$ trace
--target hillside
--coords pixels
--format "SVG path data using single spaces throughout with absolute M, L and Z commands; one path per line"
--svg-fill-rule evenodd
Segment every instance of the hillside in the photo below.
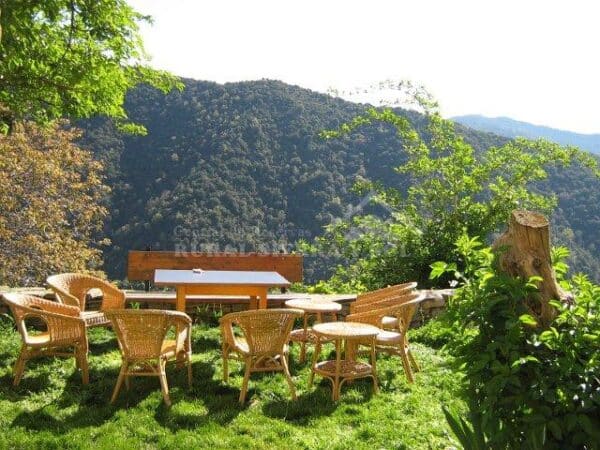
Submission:
M 359 113 L 365 107 L 276 81 L 262 81 L 224 84 L 186 80 L 186 90 L 165 96 L 145 86 L 128 93 L 126 107 L 131 119 L 147 126 L 148 136 L 124 136 L 117 132 L 110 121 L 100 118 L 81 124 L 87 130 L 82 144 L 90 148 L 106 163 L 112 194 L 108 200 L 111 213 L 105 232 L 113 243 L 105 252 L 105 269 L 112 278 L 124 278 L 127 250 L 144 248 L 196 251 L 290 251 L 298 239 L 311 239 L 336 218 L 345 216 L 361 201 L 350 190 L 356 177 L 361 176 L 401 185 L 407 183 L 392 170 L 404 160 L 402 148 L 393 130 L 383 126 L 364 130 L 340 141 L 324 141 L 317 136 L 320 130 L 335 127 Z M 600 250 L 600 239 L 595 232 L 600 221 L 599 182 L 570 168 L 554 175 L 549 184 L 559 191 L 561 205 L 555 216 L 557 239 L 575 248 L 574 262 L 577 268 L 600 274 L 596 248 Z M 461 128 L 468 141 L 480 149 L 502 142 L 500 137 Z M 307 261 L 307 279 L 313 279 L 312 267 L 322 274 L 322 263 Z M 419 129 L 423 118 L 415 113 L 402 112 L 409 115 Z
M 544 138 L 562 145 L 572 145 L 594 153 L 600 154 L 600 134 L 581 134 L 528 123 L 504 117 L 491 118 L 479 115 L 465 115 L 451 118 L 454 121 L 476 130 L 492 133 L 510 138 L 523 137 L 531 139 Z

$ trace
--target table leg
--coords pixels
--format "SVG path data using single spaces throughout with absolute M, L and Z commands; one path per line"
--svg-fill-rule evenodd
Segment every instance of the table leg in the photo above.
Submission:
M 304 363 L 306 359 L 306 343 L 308 339 L 308 314 L 305 312 L 303 316 L 303 322 L 304 338 L 301 343 L 301 347 L 300 360 L 301 363 Z
M 186 296 L 185 287 L 181 286 L 177 286 L 176 301 L 176 311 L 180 311 L 185 313 L 186 301 Z
M 311 388 L 313 383 L 315 371 L 314 370 L 317 364 L 321 349 L 321 344 L 320 337 L 316 335 L 316 341 L 314 353 L 311 367 L 311 371 L 309 375 L 308 384 L 308 388 Z
M 357 345 L 358 345 L 354 340 L 350 339 L 349 338 L 346 342 L 345 353 L 346 353 L 345 358 L 351 361 L 355 361 L 356 359 L 357 349 Z
M 258 309 L 266 309 L 267 307 L 267 289 L 265 289 L 259 296 Z
M 341 339 L 335 339 L 336 355 L 335 374 L 333 386 L 333 390 L 332 397 L 334 401 L 339 400 L 341 388 L 340 380 L 341 370 L 341 356 L 342 350 Z
M 258 298 L 255 296 L 250 296 L 249 306 L 249 310 L 259 309 L 258 308 L 258 303 L 259 305 Z

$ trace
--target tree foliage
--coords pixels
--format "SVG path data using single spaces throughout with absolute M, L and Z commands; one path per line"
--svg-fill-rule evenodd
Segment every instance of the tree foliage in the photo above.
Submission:
M 177 85 L 176 79 L 168 73 L 151 69 L 143 64 L 146 59 L 137 24 L 150 19 L 133 10 L 125 0 L 3 0 L 0 4 L 0 123 L 6 128 L 25 118 L 41 123 L 60 117 L 88 117 L 98 113 L 124 120 L 127 115 L 122 105 L 127 90 L 141 82 L 149 83 L 165 92 Z M 140 127 L 123 124 L 129 130 L 140 131 Z
M 96 119 L 80 124 L 86 131 L 82 145 L 93 150 L 105 164 L 108 184 L 112 187 L 109 220 L 105 229 L 113 244 L 105 251 L 106 271 L 111 277 L 124 278 L 127 250 L 152 248 L 169 250 L 181 245 L 190 250 L 291 251 L 298 239 L 312 240 L 323 233 L 323 227 L 341 218 L 351 217 L 363 206 L 362 212 L 387 217 L 385 208 L 371 202 L 364 204 L 364 196 L 353 191 L 352 187 L 358 179 L 370 179 L 405 192 L 411 182 L 407 174 L 399 174 L 393 169 L 406 163 L 408 156 L 394 127 L 380 122 L 359 128 L 339 139 L 322 140 L 318 135 L 322 129 L 334 129 L 367 111 L 366 107 L 279 82 L 266 80 L 251 82 L 219 84 L 205 81 L 185 80 L 186 90 L 165 95 L 146 86 L 139 86 L 128 94 L 125 106 L 132 121 L 145 125 L 149 133 L 145 137 L 122 135 L 109 120 Z M 600 248 L 600 181 L 576 164 L 571 167 L 549 168 L 549 178 L 534 186 L 541 192 L 556 192 L 559 205 L 553 216 L 553 239 L 571 248 L 570 266 L 590 274 L 600 274 L 597 256 Z M 328 278 L 336 261 L 324 252 L 305 259 L 305 281 L 310 282 Z M 509 140 L 457 126 L 456 131 L 477 153 L 491 147 L 502 147 Z M 407 118 L 421 136 L 427 136 L 427 117 L 411 111 L 395 109 L 396 113 Z
M 344 262 L 338 268 L 331 281 L 334 285 L 359 289 L 372 289 L 410 279 L 427 283 L 430 264 L 437 260 L 449 259 L 458 238 L 463 232 L 486 237 L 500 229 L 513 209 L 524 208 L 548 213 L 556 204 L 555 196 L 532 188 L 532 183 L 546 179 L 548 166 L 568 166 L 575 162 L 593 170 L 596 168 L 595 160 L 588 154 L 573 147 L 563 147 L 543 140 L 533 141 L 518 139 L 479 152 L 455 131 L 453 122 L 443 119 L 436 110 L 427 111 L 427 125 L 425 133 L 420 134 L 409 120 L 389 109 L 380 110 L 373 108 L 335 130 L 322 133 L 328 138 L 338 138 L 353 133 L 359 128 L 380 123 L 393 125 L 408 159 L 395 170 L 401 175 L 393 185 L 364 179 L 356 183 L 355 190 L 386 211 L 383 216 L 359 212 L 350 219 L 332 224 L 316 242 L 316 251 L 339 253 Z
M 93 245 L 101 243 L 94 240 L 94 235 L 102 229 L 107 210 L 101 203 L 109 191 L 102 181 L 102 165 L 95 160 L 90 152 L 79 148 L 72 142 L 80 136 L 78 131 L 64 129 L 62 123 L 43 128 L 27 122 L 9 135 L 0 135 L 0 197 L 2 212 L 0 216 L 0 285 L 26 286 L 31 285 L 41 285 L 49 274 L 60 272 L 98 270 L 101 262 L 101 251 Z

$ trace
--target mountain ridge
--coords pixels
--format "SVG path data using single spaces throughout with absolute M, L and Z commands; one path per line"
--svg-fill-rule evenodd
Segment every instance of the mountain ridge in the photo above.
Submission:
M 366 177 L 406 189 L 408 180 L 393 170 L 407 159 L 395 129 L 379 123 L 359 130 L 341 139 L 326 141 L 319 137 L 320 130 L 337 128 L 369 107 L 273 80 L 222 84 L 186 79 L 184 91 L 165 95 L 144 85 L 129 92 L 125 105 L 130 119 L 147 127 L 148 136 L 122 135 L 109 119 L 97 118 L 79 123 L 85 132 L 81 145 L 91 149 L 107 169 L 107 182 L 113 190 L 106 204 L 111 213 L 105 225 L 105 234 L 113 243 L 105 249 L 105 270 L 112 279 L 124 278 L 127 250 L 152 249 L 202 251 L 291 251 L 298 239 L 310 240 L 323 232 L 323 227 L 344 216 L 351 206 L 361 202 L 351 189 L 356 178 Z M 599 182 L 587 176 L 575 176 L 576 168 L 554 171 L 544 188 L 558 191 L 559 206 L 553 217 L 555 241 L 573 247 L 572 266 L 590 273 L 600 273 L 600 262 L 596 255 L 600 240 L 595 231 L 600 224 Z M 459 125 L 458 130 L 472 146 L 481 149 L 506 142 L 506 138 L 479 132 Z M 328 265 L 323 258 L 310 261 L 307 257 L 306 278 L 308 282 L 322 276 Z M 407 116 L 420 132 L 424 132 L 426 119 L 416 112 L 397 109 L 398 113 Z
M 502 136 L 510 138 L 523 137 L 531 139 L 544 138 L 562 145 L 572 145 L 596 154 L 600 154 L 600 134 L 596 133 L 588 134 L 559 129 L 543 125 L 537 125 L 503 116 L 495 117 L 491 117 L 475 114 L 451 117 L 450 119 L 461 124 L 480 131 L 493 133 Z

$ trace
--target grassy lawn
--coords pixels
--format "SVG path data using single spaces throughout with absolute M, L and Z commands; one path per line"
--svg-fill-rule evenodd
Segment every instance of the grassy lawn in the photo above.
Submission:
M 298 365 L 298 347 L 292 349 L 291 369 L 298 391 L 298 401 L 290 401 L 286 383 L 281 374 L 253 374 L 247 402 L 242 408 L 237 401 L 242 379 L 241 364 L 232 361 L 230 382 L 227 386 L 223 381 L 218 328 L 200 324 L 194 326 L 193 345 L 193 389 L 187 389 L 185 370 L 167 369 L 173 405 L 169 410 L 162 402 L 158 378 L 132 378 L 131 391 L 123 389 L 115 406 L 108 404 L 118 374 L 120 357 L 115 336 L 111 331 L 99 329 L 90 332 L 90 386 L 83 386 L 73 359 L 40 359 L 29 363 L 20 387 L 12 388 L 12 369 L 20 344 L 19 336 L 9 328 L 0 329 L 0 448 L 125 448 L 354 448 L 443 448 L 454 444 L 440 407 L 443 402 L 459 409 L 462 405 L 455 395 L 458 383 L 457 376 L 449 369 L 447 357 L 424 345 L 415 345 L 415 354 L 422 367 L 413 386 L 406 382 L 399 359 L 380 355 L 378 364 L 381 392 L 373 396 L 372 383 L 361 380 L 343 388 L 341 402 L 331 402 L 331 384 L 317 377 L 312 390 L 307 389 L 309 364 Z

